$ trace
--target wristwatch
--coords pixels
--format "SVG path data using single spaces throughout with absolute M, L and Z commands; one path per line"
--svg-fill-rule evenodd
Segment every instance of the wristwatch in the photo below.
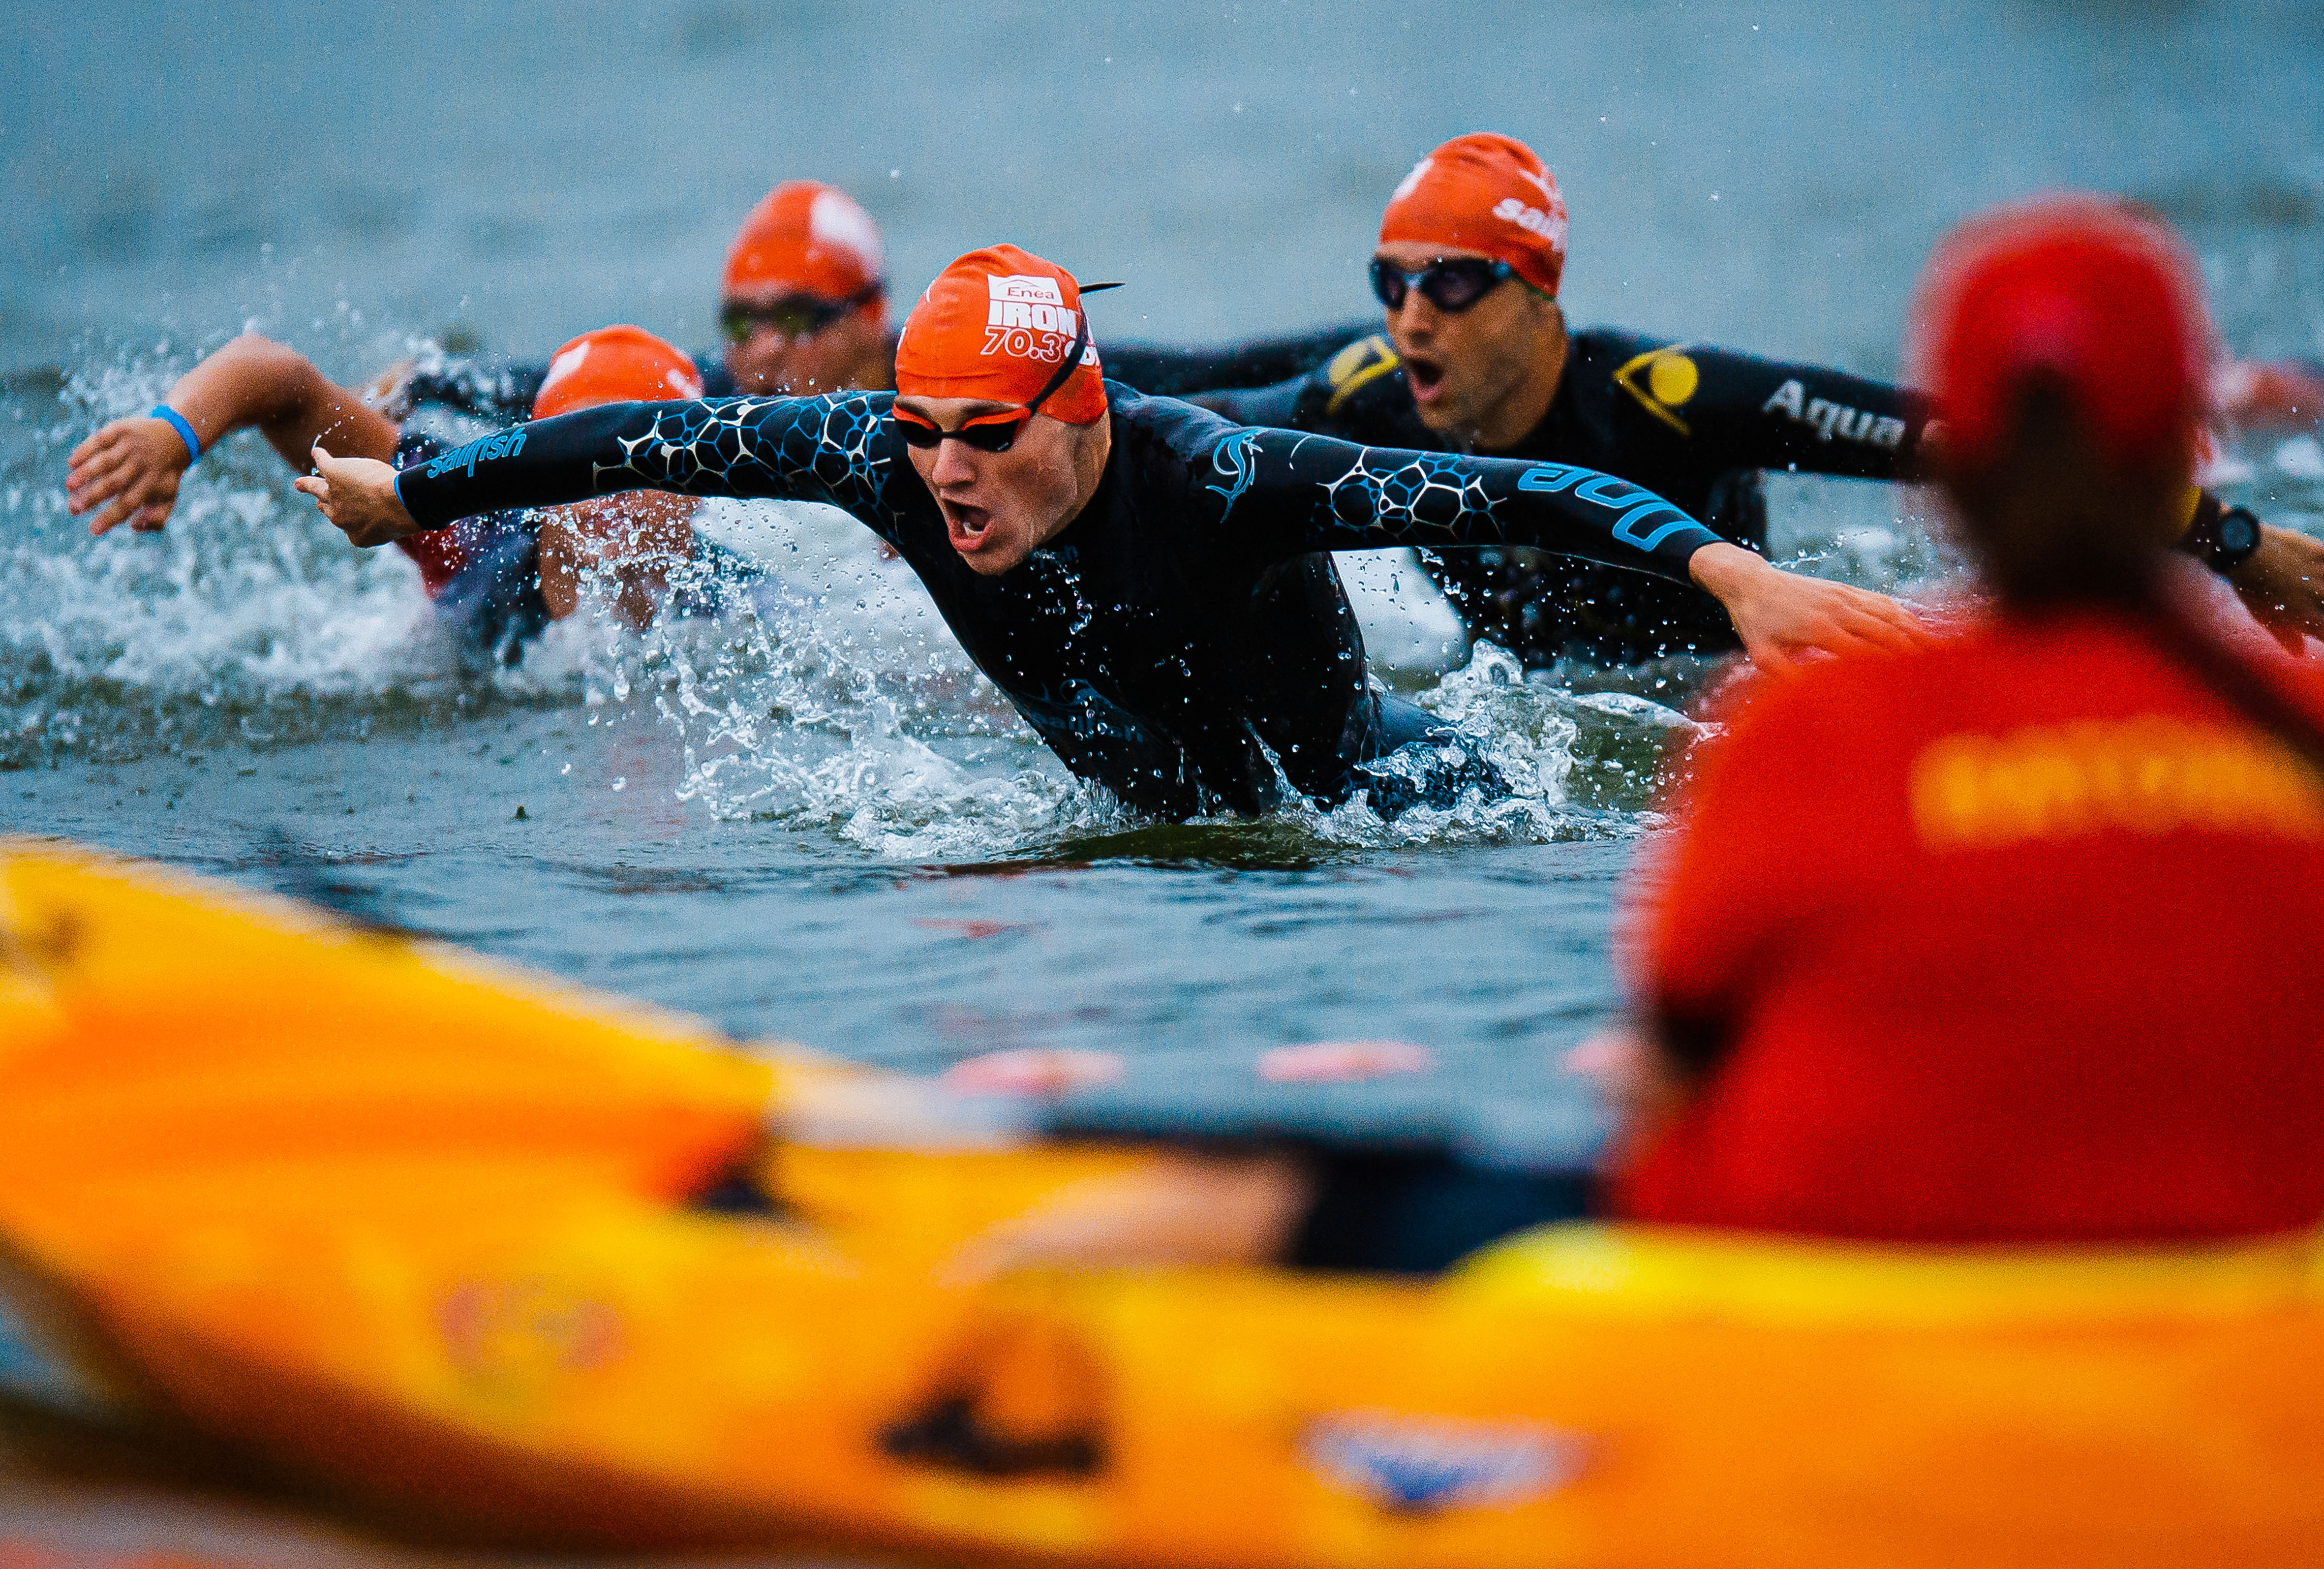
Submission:
M 2178 547 L 2222 576 L 2231 575 L 2256 551 L 2262 540 L 2260 519 L 2244 506 L 2227 507 L 2207 492 L 2200 494 L 2194 514 Z

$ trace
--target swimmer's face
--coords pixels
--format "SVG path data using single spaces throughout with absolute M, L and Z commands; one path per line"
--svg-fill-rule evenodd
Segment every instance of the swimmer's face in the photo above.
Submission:
M 564 619 L 581 605 L 585 581 L 593 575 L 610 575 L 619 612 L 634 625 L 644 626 L 652 617 L 667 569 L 693 555 L 691 521 L 697 504 L 696 498 L 643 489 L 543 510 L 536 563 L 540 590 L 552 619 Z
M 1386 331 L 1399 356 L 1418 417 L 1431 430 L 1463 438 L 1502 423 L 1495 415 L 1520 397 L 1532 368 L 1552 345 L 1562 346 L 1565 331 L 1563 315 L 1555 302 L 1513 277 L 1494 286 L 1462 312 L 1446 312 L 1428 300 L 1419 290 L 1409 290 L 1401 307 L 1386 314 Z M 1483 253 L 1416 242 L 1388 242 L 1377 246 L 1374 255 L 1416 273 L 1437 260 L 1483 256 Z
M 945 439 L 934 448 L 906 447 L 912 465 L 939 505 L 952 546 L 973 570 L 989 577 L 1015 568 L 1071 520 L 1086 479 L 1091 489 L 1102 465 L 1102 419 L 1090 426 L 1074 426 L 1038 412 L 1020 428 L 1008 452 L 982 452 L 957 439 Z M 1017 405 L 976 399 L 907 397 L 897 399 L 898 408 L 945 430 L 958 429 L 965 420 L 1007 412 Z
M 887 323 L 884 300 L 874 300 L 810 333 L 790 337 L 764 320 L 754 323 L 748 337 L 727 345 L 724 361 L 741 394 L 808 396 L 888 385 L 885 362 Z M 777 283 L 733 291 L 730 298 L 744 305 L 769 306 L 799 291 L 788 286 Z

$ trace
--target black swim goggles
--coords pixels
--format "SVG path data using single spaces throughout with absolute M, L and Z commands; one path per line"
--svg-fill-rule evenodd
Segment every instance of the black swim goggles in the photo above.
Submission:
M 1080 365 L 1090 338 L 1086 310 L 1076 310 L 1077 330 L 1074 342 L 1056 370 L 1034 399 L 1019 407 L 969 418 L 954 429 L 945 429 L 917 414 L 891 404 L 891 420 L 899 436 L 910 447 L 925 450 L 937 448 L 945 439 L 957 439 L 975 450 L 995 454 L 1008 452 L 1038 408 L 1063 386 Z M 1080 287 L 1083 294 L 1118 284 L 1093 284 Z
M 1468 310 L 1495 287 L 1517 274 L 1508 262 L 1479 258 L 1453 258 L 1436 261 L 1416 272 L 1407 272 L 1384 257 L 1372 258 L 1368 273 L 1373 292 L 1385 309 L 1392 312 L 1402 309 L 1409 291 L 1416 290 L 1440 311 L 1455 314 Z
M 739 344 L 748 341 L 761 327 L 793 340 L 814 337 L 850 313 L 882 297 L 885 281 L 875 280 L 855 293 L 839 300 L 812 294 L 790 294 L 763 304 L 729 300 L 722 305 L 719 315 L 720 329 L 730 341 Z

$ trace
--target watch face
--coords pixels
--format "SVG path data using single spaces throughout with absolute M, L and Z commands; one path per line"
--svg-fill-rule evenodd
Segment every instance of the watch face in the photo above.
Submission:
M 2256 547 L 2259 540 L 2259 523 L 2250 513 L 2240 509 L 2233 509 L 2223 514 L 2218 524 L 2219 543 L 2224 551 L 2236 555 L 2246 554 Z

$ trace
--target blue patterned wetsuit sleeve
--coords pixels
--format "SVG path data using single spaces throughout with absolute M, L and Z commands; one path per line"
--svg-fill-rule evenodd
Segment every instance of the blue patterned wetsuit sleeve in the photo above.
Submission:
M 1630 482 L 1576 466 L 1370 447 L 1277 429 L 1246 429 L 1225 435 L 1211 451 L 1209 491 L 1225 499 L 1219 522 L 1222 544 L 1257 550 L 1272 561 L 1324 550 L 1412 546 L 1434 549 L 1517 544 L 1690 581 L 1687 562 L 1696 549 L 1721 539 L 1672 503 Z
M 496 433 L 400 472 L 397 488 L 406 508 L 424 530 L 439 528 L 466 516 L 508 508 L 550 505 L 644 487 L 698 496 L 790 499 L 830 503 L 875 524 L 890 465 L 882 429 L 892 394 L 871 393 L 815 398 L 756 398 L 606 405 Z

